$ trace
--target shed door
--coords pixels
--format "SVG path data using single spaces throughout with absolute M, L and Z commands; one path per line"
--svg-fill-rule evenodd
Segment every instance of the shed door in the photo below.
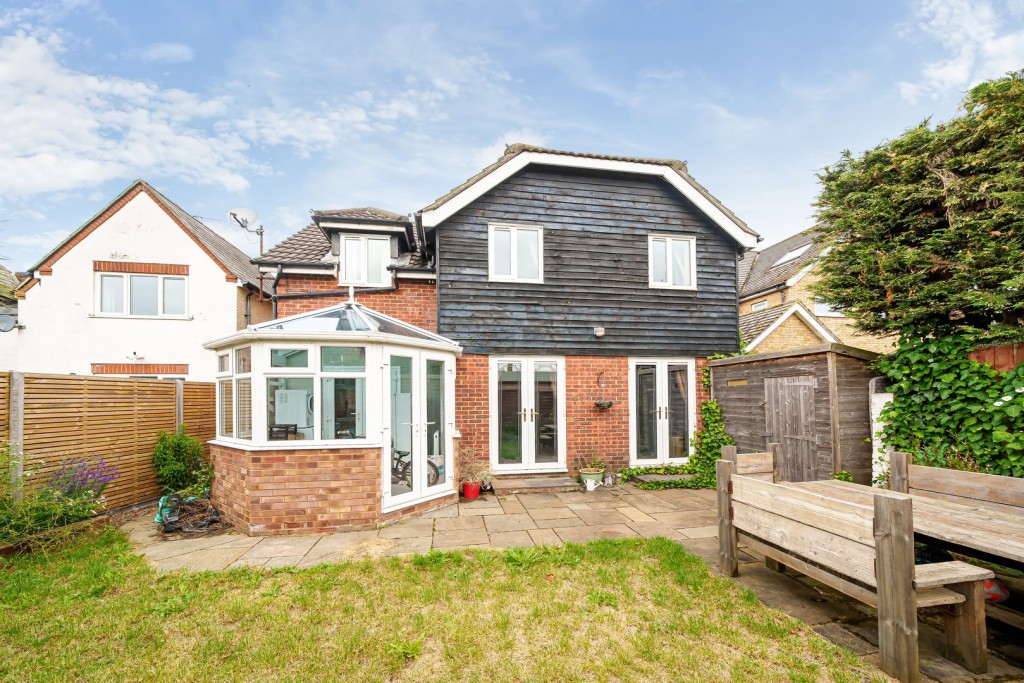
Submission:
M 778 464 L 780 475 L 783 480 L 794 482 L 816 480 L 816 443 L 814 419 L 814 406 L 816 379 L 812 374 L 800 376 L 765 378 L 767 443 L 780 443 L 782 447 L 782 462 Z

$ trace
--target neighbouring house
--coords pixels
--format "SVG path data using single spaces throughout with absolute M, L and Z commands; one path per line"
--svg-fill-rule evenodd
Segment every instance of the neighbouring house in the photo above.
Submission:
M 217 376 L 214 362 L 203 348 L 204 341 L 271 318 L 271 301 L 260 293 L 260 273 L 249 257 L 141 179 L 133 183 L 115 199 L 36 263 L 18 289 L 17 370 L 28 372 L 170 378 L 211 381 Z
M 0 371 L 7 371 L 17 367 L 18 355 L 17 332 L 16 328 L 18 311 L 15 293 L 18 283 L 17 276 L 7 268 L 0 266 Z
M 815 269 L 819 259 L 828 248 L 813 228 L 755 252 L 748 252 L 740 262 L 740 328 L 746 351 L 761 353 L 787 350 L 826 343 L 846 345 L 885 354 L 894 348 L 895 338 L 875 336 L 859 332 L 847 318 L 814 295 L 810 286 L 819 279 Z
M 370 526 L 453 500 L 457 490 L 456 465 L 475 462 L 499 477 L 570 474 L 595 458 L 612 468 L 682 462 L 690 455 L 706 391 L 700 379 L 708 356 L 739 350 L 737 258 L 756 244 L 759 236 L 694 180 L 680 161 L 572 153 L 516 144 L 490 166 L 411 216 L 374 208 L 312 211 L 312 223 L 256 259 L 272 289 L 277 319 L 207 344 L 218 353 L 218 439 L 212 444 L 217 475 L 213 498 L 233 523 L 252 533 L 285 533 L 328 528 Z

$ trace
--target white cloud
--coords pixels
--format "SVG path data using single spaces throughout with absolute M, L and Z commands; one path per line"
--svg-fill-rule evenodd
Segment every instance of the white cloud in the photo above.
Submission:
M 1008 31 L 1004 29 L 996 8 L 990 0 L 920 0 L 917 13 L 920 20 L 915 28 L 922 34 L 940 43 L 949 56 L 924 64 L 920 79 L 915 82 L 901 82 L 897 84 L 902 97 L 912 103 L 922 98 L 937 99 L 952 92 L 966 89 L 986 79 L 995 77 L 1024 66 L 1024 31 Z M 1012 3 L 1006 7 L 1009 14 L 1017 14 L 1020 8 Z
M 44 232 L 13 235 L 2 239 L 3 243 L 7 245 L 22 247 L 29 247 L 39 249 L 47 250 L 52 248 L 58 244 L 71 233 L 69 230 L 58 229 Z
M 504 153 L 506 145 L 517 143 L 524 143 L 542 147 L 546 146 L 545 137 L 535 131 L 527 129 L 513 129 L 502 135 L 492 144 L 478 150 L 474 155 L 473 164 L 477 169 L 481 169 L 497 161 Z
M 137 51 L 135 55 L 140 59 L 147 62 L 178 63 L 191 62 L 194 58 L 194 54 L 192 48 L 184 44 L 169 42 L 158 42 L 150 45 Z

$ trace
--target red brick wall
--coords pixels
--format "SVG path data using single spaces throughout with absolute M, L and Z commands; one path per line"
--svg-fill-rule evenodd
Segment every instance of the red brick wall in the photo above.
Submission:
M 572 474 L 596 452 L 597 456 L 613 469 L 628 466 L 629 442 L 628 357 L 568 356 L 566 360 L 567 465 Z M 489 390 L 488 357 L 484 355 L 464 354 L 457 362 L 456 411 L 457 427 L 462 434 L 461 447 L 465 457 L 473 457 L 485 463 L 489 460 Z M 698 359 L 696 364 L 697 424 L 701 425 L 699 402 L 708 400 L 709 396 L 700 379 L 707 359 Z M 598 400 L 610 400 L 615 403 L 607 410 L 599 410 L 593 403 Z
M 429 331 L 436 332 L 437 324 L 436 286 L 434 281 L 419 281 L 399 280 L 397 291 L 383 292 L 356 293 L 356 300 L 365 306 Z M 336 278 L 330 276 L 289 274 L 285 273 L 278 284 L 277 294 L 325 292 L 339 289 Z M 348 300 L 347 292 L 340 292 L 335 296 L 327 296 L 308 298 L 287 298 L 278 300 L 278 317 L 284 317 L 325 308 Z
M 255 451 L 212 445 L 211 450 L 215 473 L 212 501 L 231 524 L 250 534 L 279 534 L 327 532 L 343 528 L 375 528 L 380 518 L 380 498 L 381 449 L 377 448 Z

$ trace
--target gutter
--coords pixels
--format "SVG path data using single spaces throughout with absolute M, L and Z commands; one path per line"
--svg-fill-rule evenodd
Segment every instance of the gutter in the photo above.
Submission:
M 274 311 L 276 319 L 276 301 L 280 299 L 289 299 L 312 298 L 346 296 L 349 294 L 349 288 L 325 291 L 321 291 L 304 293 L 297 293 L 274 295 L 275 309 Z M 399 287 L 397 284 L 387 287 L 365 288 L 361 288 L 354 289 L 355 294 L 360 294 L 398 291 Z

